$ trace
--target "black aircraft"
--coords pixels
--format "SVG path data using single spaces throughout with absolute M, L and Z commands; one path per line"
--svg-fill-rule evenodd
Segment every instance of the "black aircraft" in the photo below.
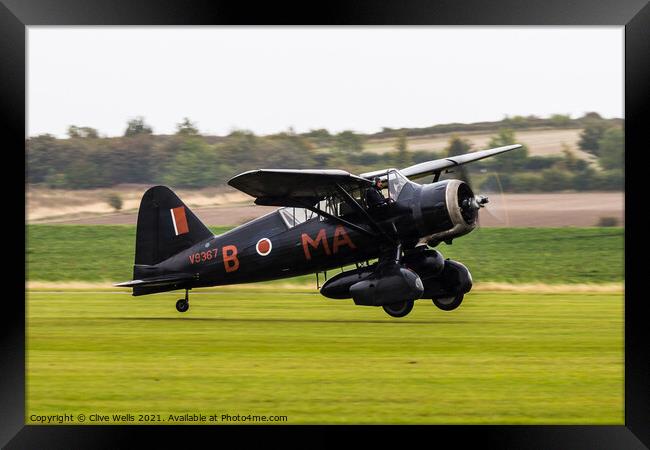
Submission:
M 297 170 L 263 169 L 245 172 L 229 180 L 229 185 L 254 197 L 256 204 L 282 207 L 220 235 L 214 235 L 168 187 L 160 186 L 151 187 L 142 197 L 138 217 L 133 280 L 115 286 L 132 287 L 134 296 L 184 289 L 185 297 L 176 302 L 179 313 L 189 309 L 189 290 L 193 288 L 264 281 L 317 273 L 333 269 L 354 266 L 327 280 L 320 288 L 320 294 L 332 299 L 352 299 L 356 305 L 381 306 L 392 317 L 403 317 L 410 312 L 416 299 L 431 299 L 438 308 L 447 311 L 457 308 L 472 285 L 471 273 L 461 263 L 445 258 L 433 247 L 471 232 L 476 226 L 479 210 L 487 201 L 487 197 L 475 196 L 468 184 L 456 179 L 439 180 L 441 173 L 457 166 L 519 148 L 521 144 L 501 147 L 417 164 L 401 170 L 389 169 L 366 173 L 356 176 L 342 170 Z M 368 201 L 368 189 L 383 189 L 388 193 L 384 202 Z M 426 185 L 410 181 L 432 175 L 434 180 Z

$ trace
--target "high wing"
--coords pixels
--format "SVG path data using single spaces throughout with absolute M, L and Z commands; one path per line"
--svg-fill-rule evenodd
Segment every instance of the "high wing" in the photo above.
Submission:
M 429 161 L 417 164 L 400 170 L 402 174 L 410 179 L 417 179 L 429 175 L 442 172 L 443 170 L 468 163 L 523 147 L 521 144 L 515 144 L 486 150 L 474 152 L 452 157 Z M 385 175 L 386 170 L 382 170 L 360 174 L 361 177 L 370 179 L 375 176 Z
M 227 181 L 229 185 L 243 192 L 256 198 L 255 203 L 259 205 L 280 206 L 303 206 L 307 203 L 312 205 L 326 197 L 342 190 L 347 191 L 366 188 L 372 185 L 371 179 L 376 176 L 386 179 L 386 170 L 382 170 L 364 173 L 359 176 L 353 175 L 346 171 L 340 170 L 259 169 L 245 172 L 234 177 Z M 411 179 L 416 179 L 429 175 L 439 173 L 446 169 L 482 159 L 522 147 L 520 144 L 516 144 L 421 163 L 405 168 L 400 171 L 403 175 Z
M 256 198 L 255 203 L 259 205 L 284 206 L 299 206 L 305 203 L 313 204 L 332 194 L 338 192 L 341 188 L 347 191 L 359 188 L 365 188 L 372 185 L 371 181 L 351 174 L 342 170 L 304 170 L 282 169 L 260 169 L 245 172 L 234 177 L 227 181 L 229 185 L 243 192 Z

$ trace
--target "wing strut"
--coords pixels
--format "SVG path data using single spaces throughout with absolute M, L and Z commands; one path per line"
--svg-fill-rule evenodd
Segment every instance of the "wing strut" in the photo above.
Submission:
M 344 188 L 339 185 L 341 184 L 336 184 L 336 188 L 341 195 L 344 201 L 353 209 L 358 212 L 361 216 L 365 218 L 371 228 L 377 233 L 382 235 L 389 240 L 394 243 L 395 241 L 383 230 L 379 226 L 376 222 L 368 213 Z
M 339 217 L 337 217 L 324 211 L 319 208 L 301 200 L 302 199 L 296 199 L 303 207 L 316 213 L 322 215 L 327 218 L 345 225 L 350 228 L 374 238 L 380 237 L 379 235 L 368 230 L 360 226 Z

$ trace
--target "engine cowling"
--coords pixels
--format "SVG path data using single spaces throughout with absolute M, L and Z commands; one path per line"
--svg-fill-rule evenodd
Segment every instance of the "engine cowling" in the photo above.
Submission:
M 450 179 L 422 186 L 419 202 L 419 209 L 415 215 L 421 230 L 425 235 L 422 240 L 432 246 L 436 245 L 440 242 L 448 240 L 467 234 L 475 228 L 478 215 L 479 206 L 473 192 L 467 183 L 460 180 Z

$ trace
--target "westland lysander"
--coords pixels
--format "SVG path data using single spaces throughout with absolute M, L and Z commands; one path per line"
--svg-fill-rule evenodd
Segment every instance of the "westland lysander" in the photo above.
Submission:
M 133 280 L 115 285 L 133 288 L 133 296 L 183 289 L 186 296 L 176 302 L 179 313 L 189 309 L 189 290 L 193 288 L 274 280 L 353 266 L 326 281 L 320 288 L 321 295 L 333 299 L 352 299 L 356 305 L 381 306 L 392 317 L 402 317 L 410 313 L 416 299 L 430 299 L 439 308 L 446 311 L 456 309 L 472 286 L 471 273 L 461 263 L 445 258 L 433 247 L 469 233 L 475 228 L 479 210 L 487 202 L 487 198 L 475 195 L 465 182 L 453 179 L 439 181 L 441 173 L 457 166 L 519 148 L 518 144 L 421 163 L 401 170 L 387 169 L 356 176 L 341 170 L 298 170 L 264 169 L 245 172 L 229 180 L 228 184 L 254 197 L 256 204 L 281 207 L 274 211 L 220 235 L 214 235 L 169 188 L 162 186 L 151 187 L 142 197 L 138 217 Z M 413 180 L 433 175 L 432 183 L 417 184 Z

